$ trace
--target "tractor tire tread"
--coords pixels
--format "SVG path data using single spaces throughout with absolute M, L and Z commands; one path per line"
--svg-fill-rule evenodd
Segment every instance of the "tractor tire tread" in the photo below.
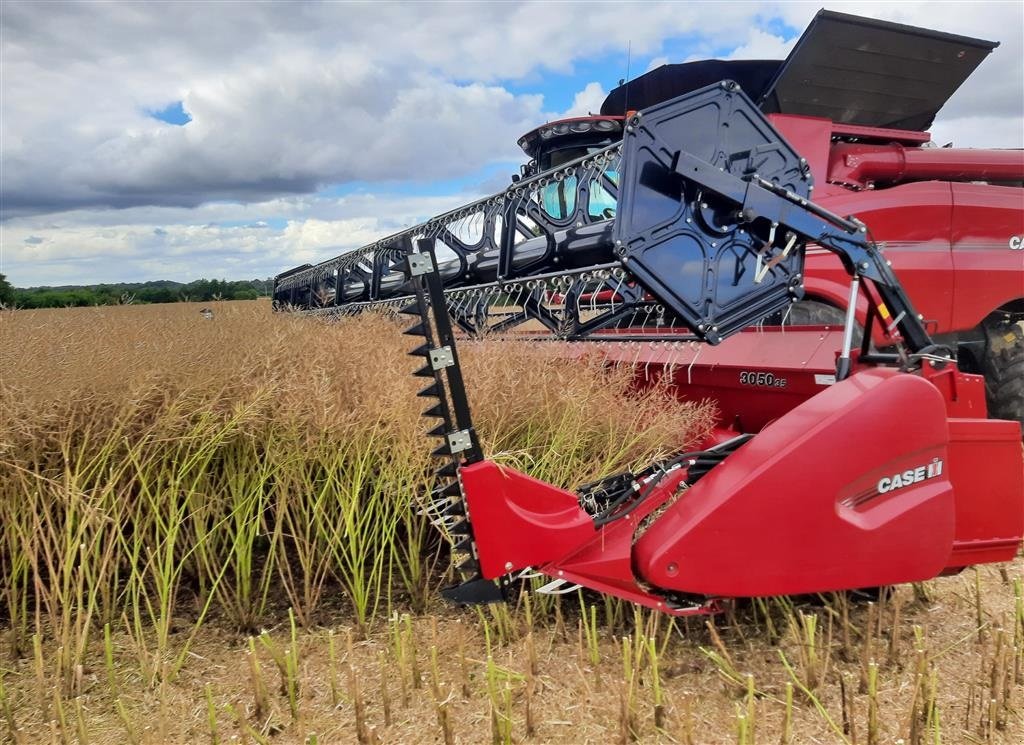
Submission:
M 1007 325 L 991 326 L 986 329 L 989 341 L 988 350 L 984 360 L 984 373 L 989 412 L 989 417 L 1019 421 L 1024 427 L 1024 321 Z

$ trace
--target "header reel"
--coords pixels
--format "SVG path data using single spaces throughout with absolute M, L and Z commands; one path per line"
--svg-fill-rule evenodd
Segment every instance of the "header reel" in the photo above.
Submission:
M 809 200 L 813 186 L 809 166 L 733 82 L 725 81 L 636 113 L 627 123 L 623 142 L 515 183 L 503 192 L 331 260 L 280 278 L 275 287 L 275 302 L 329 315 L 405 306 L 413 297 L 416 285 L 404 262 L 418 239 L 434 241 L 445 303 L 454 323 L 469 334 L 500 332 L 533 320 L 555 337 L 573 340 L 663 336 L 674 341 L 693 339 L 713 344 L 802 298 L 804 246 L 811 241 L 837 254 L 852 277 L 873 279 L 901 334 L 914 353 L 931 345 L 898 281 L 868 240 L 863 224 L 831 214 Z M 614 220 L 595 205 L 616 199 Z

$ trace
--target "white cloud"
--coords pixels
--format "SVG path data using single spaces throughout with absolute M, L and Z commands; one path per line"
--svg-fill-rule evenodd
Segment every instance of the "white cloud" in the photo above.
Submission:
M 5 2 L 0 39 L 2 125 L 0 189 L 6 221 L 0 224 L 0 268 L 19 285 L 56 281 L 265 275 L 309 257 L 322 258 L 471 198 L 394 196 L 395 184 L 457 178 L 468 184 L 488 164 L 519 159 L 516 137 L 557 114 L 524 83 L 631 46 L 634 57 L 670 63 L 662 43 L 685 36 L 695 56 L 782 57 L 795 40 L 764 30 L 780 19 L 793 28 L 803 28 L 820 6 L 815 2 L 648 3 L 579 6 L 567 3 L 484 4 L 214 3 L 183 6 L 171 3 L 63 3 Z M 1024 146 L 1024 41 L 1021 3 L 971 3 L 904 2 L 887 4 L 839 3 L 828 7 L 1004 42 L 940 114 L 934 139 L 965 146 Z M 597 111 L 610 80 L 583 82 L 565 116 Z M 180 100 L 193 119 L 185 128 L 157 122 L 146 113 Z M 392 196 L 317 197 L 323 188 L 357 181 Z M 488 189 L 504 179 L 494 174 L 485 177 Z
M 785 59 L 795 44 L 797 37 L 793 37 L 788 40 L 756 28 L 751 28 L 746 42 L 729 53 L 725 58 L 732 60 Z
M 575 94 L 572 105 L 558 117 L 560 118 L 579 117 L 586 116 L 591 113 L 596 114 L 600 112 L 601 105 L 608 94 L 599 82 L 590 82 L 580 91 Z
M 646 72 L 650 72 L 650 71 L 662 66 L 670 63 L 672 61 L 666 56 L 659 56 L 652 58 L 646 69 Z
M 322 183 L 401 178 L 417 171 L 439 176 L 467 174 L 493 158 L 515 154 L 515 137 L 544 119 L 540 96 L 513 94 L 497 82 L 549 70 L 570 71 L 576 60 L 630 44 L 638 55 L 655 51 L 668 34 L 698 27 L 711 34 L 729 27 L 729 19 L 748 21 L 756 6 L 740 3 L 708 20 L 691 8 L 661 3 L 624 17 L 619 6 L 595 5 L 582 15 L 574 5 L 545 3 L 436 5 L 422 4 L 200 4 L 187 7 L 171 3 L 7 3 L 2 46 L 4 113 L 4 214 L 60 211 L 76 207 L 123 207 L 144 204 L 193 206 L 213 199 L 260 200 L 276 195 L 314 192 Z M 146 115 L 180 99 L 193 120 L 185 128 L 163 124 Z
M 470 192 L 441 197 L 418 197 L 359 194 L 336 198 L 291 198 L 250 205 L 222 204 L 206 205 L 196 209 L 143 207 L 117 211 L 80 211 L 51 215 L 44 225 L 35 217 L 13 218 L 2 224 L 3 270 L 17 286 L 165 278 L 186 281 L 203 277 L 257 278 L 271 276 L 290 266 L 321 261 L 349 249 L 357 247 L 477 198 L 481 194 Z M 265 214 L 287 217 L 283 226 L 274 227 L 252 216 Z M 193 221 L 178 222 L 185 215 Z

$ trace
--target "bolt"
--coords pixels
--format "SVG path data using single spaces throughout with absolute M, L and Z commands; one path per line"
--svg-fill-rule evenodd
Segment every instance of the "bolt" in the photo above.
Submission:
M 505 563 L 504 567 L 506 571 L 507 572 L 512 570 L 514 566 L 512 562 L 509 561 Z

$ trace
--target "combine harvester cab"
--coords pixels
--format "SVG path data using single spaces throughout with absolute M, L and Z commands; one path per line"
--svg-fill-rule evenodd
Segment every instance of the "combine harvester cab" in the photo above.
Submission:
M 864 221 L 832 212 L 811 198 L 816 170 L 830 148 L 830 136 L 812 138 L 822 149 L 796 151 L 780 131 L 800 121 L 768 116 L 728 79 L 644 108 L 622 119 L 623 139 L 518 180 L 507 190 L 325 263 L 280 276 L 274 298 L 328 315 L 385 307 L 413 315 L 424 388 L 442 465 L 426 511 L 451 540 L 461 582 L 445 592 L 454 602 L 496 602 L 518 578 L 545 576 L 542 592 L 561 593 L 582 586 L 678 615 L 714 612 L 728 598 L 835 591 L 922 580 L 978 563 L 1012 560 L 1024 534 L 1024 463 L 1020 423 L 987 418 L 984 379 L 961 371 L 951 350 L 935 342 Z M 456 334 L 501 332 L 527 322 L 571 343 L 570 354 L 596 354 L 636 367 L 639 385 L 669 375 L 684 397 L 716 400 L 720 426 L 698 450 L 569 491 L 487 460 L 475 431 L 459 364 Z M 763 319 L 783 312 L 804 296 L 807 246 L 833 254 L 842 268 L 846 311 L 840 327 L 799 330 L 764 326 Z M 936 58 L 964 59 L 968 75 L 992 44 L 935 34 L 926 41 Z M 545 208 L 554 185 L 561 209 Z M 609 198 L 616 203 L 613 221 L 602 207 Z M 786 96 L 784 69 L 774 89 Z M 825 30 L 838 14 L 819 14 Z

